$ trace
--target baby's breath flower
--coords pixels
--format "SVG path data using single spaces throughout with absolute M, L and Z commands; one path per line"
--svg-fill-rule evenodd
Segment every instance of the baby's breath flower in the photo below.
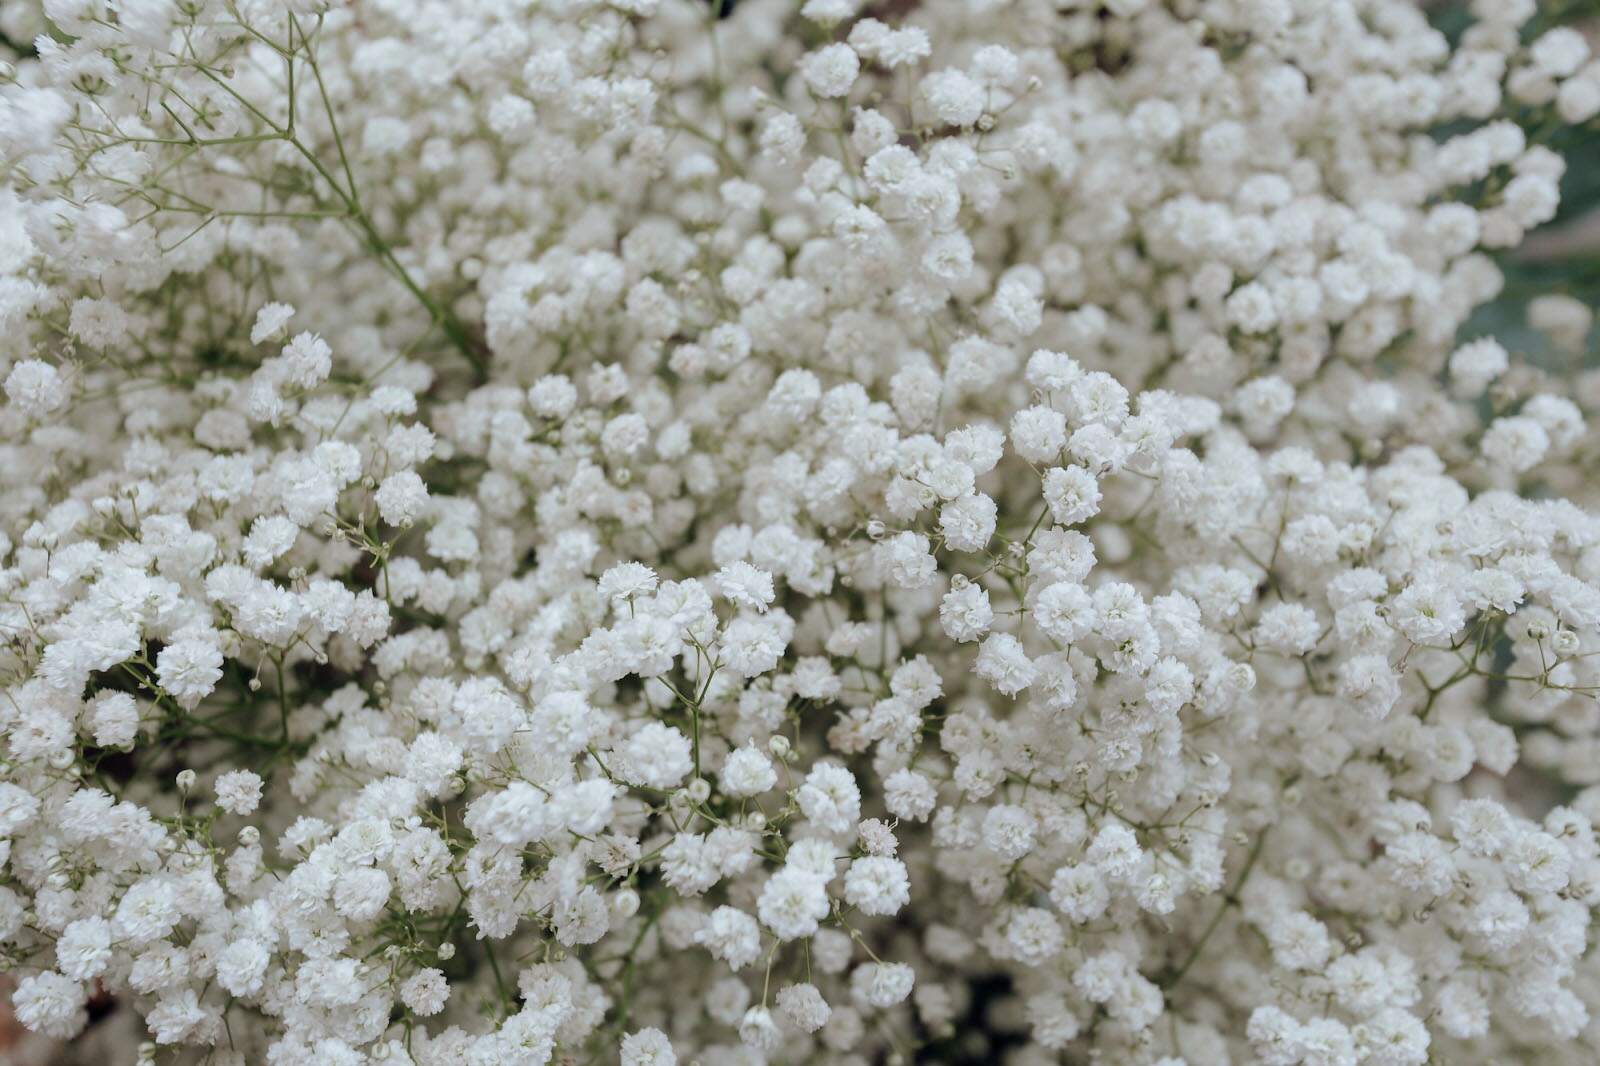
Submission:
M 54 0 L 6 8 L 0 65 L 0 950 L 18 1021 L 60 1059 L 143 1027 L 137 1057 L 301 1064 L 975 1060 L 1400 1065 L 1487 1060 L 1589 1065 L 1600 971 L 1587 942 L 1600 893 L 1600 556 L 1586 282 L 1562 251 L 1518 247 L 1583 208 L 1583 136 L 1600 107 L 1600 71 L 1569 7 L 1522 0 L 1037 4 L 590 0 L 524 5 L 287 5 Z

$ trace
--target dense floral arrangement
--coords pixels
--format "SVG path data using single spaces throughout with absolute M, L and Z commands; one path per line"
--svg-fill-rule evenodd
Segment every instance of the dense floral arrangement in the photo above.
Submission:
M 1483 0 L 1450 38 L 1403 0 L 348 0 L 50 0 L 6 5 L 0 197 L 0 953 L 20 1023 L 39 1035 L 90 1041 L 108 1011 L 142 1027 L 100 1061 L 285 1066 L 958 1062 L 1320 1066 L 1596 1062 L 1600 966 L 1587 938 L 1600 893 L 1600 554 L 1593 374 L 1548 372 L 1462 327 L 1502 290 L 1501 255 L 1557 212 L 1564 161 L 1546 142 L 1600 115 L 1600 70 L 1582 37 L 1522 0 Z M 1557 350 L 1582 351 L 1592 319 L 1583 302 L 1550 294 L 1529 315 Z

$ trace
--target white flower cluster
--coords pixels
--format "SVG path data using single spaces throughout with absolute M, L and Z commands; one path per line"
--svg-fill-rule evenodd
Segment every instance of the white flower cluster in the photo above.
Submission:
M 1600 1055 L 1600 959 L 1587 940 L 1600 889 L 1600 528 L 1594 374 L 1546 372 L 1462 327 L 1503 285 L 1497 257 L 1555 214 L 1564 162 L 1544 141 L 1600 115 L 1600 60 L 1526 0 L 1474 0 L 1475 21 L 1453 42 L 1401 0 L 268 0 L 18 0 L 0 28 L 32 49 L 5 65 L 0 104 L 0 955 L 24 1027 L 106 1047 L 99 1061 L 237 1066 L 480 1066 L 1089 1061 L 1137 1066 L 1412 1066 L 1448 1062 L 1594 1063 Z M 1567 351 L 1585 346 L 1589 308 L 1552 294 L 1530 306 L 1530 324 Z

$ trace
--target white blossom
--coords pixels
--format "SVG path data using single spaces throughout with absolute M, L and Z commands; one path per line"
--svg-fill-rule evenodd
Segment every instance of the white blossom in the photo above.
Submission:
M 1600 564 L 1590 294 L 1574 246 L 1600 71 L 1573 7 L 1521 0 L 1150 3 L 585 0 L 513 6 L 51 0 L 5 10 L 0 140 L 0 944 L 26 1054 L 100 1061 L 129 1033 L 155 1058 L 302 1064 L 978 1060 L 1406 1066 L 1449 1061 L 1590 1064 L 1600 962 L 1587 947 L 1600 894 Z

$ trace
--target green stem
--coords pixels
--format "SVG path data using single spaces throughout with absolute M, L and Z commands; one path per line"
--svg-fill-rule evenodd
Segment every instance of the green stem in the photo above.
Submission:
M 1198 959 L 1228 910 L 1239 902 L 1238 894 L 1251 874 L 1263 850 L 1270 827 L 1258 834 L 1244 865 L 1224 899 L 1202 932 L 1200 937 L 1184 960 L 1161 984 L 1165 991 L 1169 993 L 1179 984 Z

